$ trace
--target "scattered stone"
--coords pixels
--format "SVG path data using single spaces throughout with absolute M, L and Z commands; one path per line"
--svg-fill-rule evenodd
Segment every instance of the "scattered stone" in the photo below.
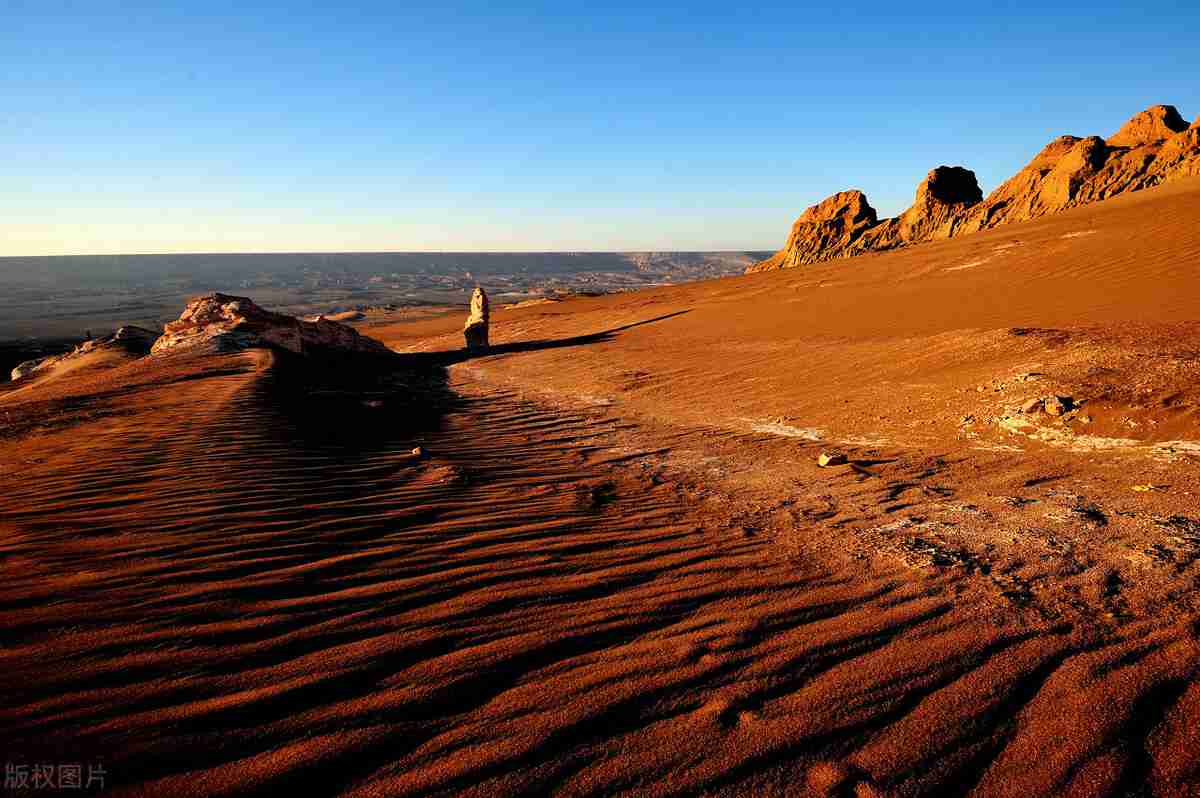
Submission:
M 1110 520 L 1100 507 L 1093 503 L 1086 503 L 1080 502 L 1077 506 L 1071 509 L 1071 513 L 1098 528 L 1107 526 Z
M 848 461 L 845 454 L 838 452 L 821 452 L 817 459 L 818 466 L 823 468 L 833 466 L 846 464 Z
M 1044 401 L 1040 398 L 1034 398 L 1027 401 L 1020 409 L 1023 414 L 1033 414 L 1040 413 L 1044 408 Z
M 1052 416 L 1061 416 L 1070 411 L 1075 405 L 1071 396 L 1051 395 L 1041 400 L 1046 413 Z
M 576 488 L 576 493 L 581 505 L 594 510 L 599 510 L 615 501 L 617 497 L 617 491 L 616 482 L 606 480 L 590 485 L 582 485 Z
M 476 287 L 472 295 L 469 317 L 464 326 L 463 334 L 465 338 L 466 348 L 470 351 L 482 351 L 489 348 L 489 302 L 486 294 L 481 287 Z

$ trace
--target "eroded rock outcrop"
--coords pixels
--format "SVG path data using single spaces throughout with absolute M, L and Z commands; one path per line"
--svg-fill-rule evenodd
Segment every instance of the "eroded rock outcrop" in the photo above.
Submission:
M 881 235 L 879 250 L 910 243 L 949 237 L 952 233 L 954 221 L 962 216 L 967 209 L 981 201 L 983 196 L 974 172 L 959 166 L 940 166 L 930 172 L 918 187 L 913 205 L 896 219 L 894 235 Z
M 135 326 L 123 326 L 111 335 L 91 339 L 76 346 L 68 353 L 27 361 L 19 364 L 12 370 L 10 378 L 14 381 L 33 373 L 46 371 L 64 362 L 81 359 L 83 356 L 108 350 L 139 356 L 149 353 L 159 335 L 153 331 Z
M 961 167 L 937 167 L 918 187 L 914 204 L 898 217 L 876 221 L 873 210 L 850 227 L 846 222 L 847 197 L 854 196 L 855 207 L 871 208 L 861 191 L 842 192 L 806 210 L 793 227 L 785 247 L 773 257 L 750 267 L 747 272 L 786 268 L 970 233 L 1040 216 L 1183 178 L 1200 175 L 1200 118 L 1190 126 L 1171 105 L 1156 105 L 1132 117 L 1110 138 L 1062 136 L 1049 143 L 1027 165 L 984 198 L 972 172 Z
M 164 326 L 164 333 L 155 343 L 151 352 L 156 355 L 204 345 L 218 351 L 234 351 L 257 346 L 274 346 L 300 354 L 315 350 L 334 350 L 386 354 L 390 352 L 382 343 L 360 334 L 351 327 L 321 318 L 313 323 L 265 310 L 248 298 L 212 293 L 190 301 L 179 319 Z
M 47 361 L 53 358 L 38 358 L 19 363 L 18 365 L 11 370 L 10 379 L 15 381 L 37 370 L 37 368 Z
M 973 172 L 962 167 L 940 166 L 930 172 L 918 187 L 913 205 L 900 216 L 880 221 L 862 191 L 854 190 L 838 193 L 807 209 L 794 225 L 784 249 L 771 258 L 750 267 L 749 272 L 791 267 L 897 247 L 909 243 L 946 237 L 951 234 L 954 220 L 960 218 L 964 210 L 981 200 L 982 194 Z
M 486 350 L 489 345 L 489 302 L 486 294 L 481 287 L 476 287 L 473 291 L 470 308 L 470 314 L 464 326 L 463 332 L 467 350 L 478 351 Z
M 864 193 L 856 189 L 836 194 L 807 209 L 794 224 L 785 247 L 771 259 L 750 267 L 751 271 L 790 267 L 838 257 L 847 257 L 862 250 L 858 245 L 863 234 L 877 225 L 876 211 L 870 206 Z
M 1164 140 L 1188 128 L 1188 124 L 1174 107 L 1169 105 L 1155 105 L 1129 119 L 1107 142 L 1110 146 L 1125 147 L 1134 147 Z

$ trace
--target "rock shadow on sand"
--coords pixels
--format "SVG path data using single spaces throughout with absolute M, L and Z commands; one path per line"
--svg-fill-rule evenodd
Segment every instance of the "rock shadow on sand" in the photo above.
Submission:
M 557 339 L 538 339 L 527 341 L 517 341 L 492 345 L 485 350 L 476 350 L 460 349 L 426 353 L 413 353 L 402 355 L 406 358 L 413 358 L 413 365 L 433 365 L 446 367 L 478 358 L 598 344 L 611 341 L 619 334 L 638 327 L 659 322 L 689 313 L 691 310 L 681 310 L 659 316 L 615 327 L 594 333 Z
M 610 341 L 623 332 L 690 312 L 684 310 L 588 334 L 566 338 L 508 342 L 483 349 L 385 355 L 357 353 L 309 353 L 301 364 L 296 356 L 283 352 L 276 353 L 277 366 L 258 388 L 268 393 L 260 405 L 265 416 L 278 422 L 277 434 L 308 449 L 337 449 L 363 457 L 383 449 L 408 448 L 424 434 L 439 429 L 446 414 L 462 408 L 463 400 L 450 388 L 448 366 L 482 357 L 591 345 Z

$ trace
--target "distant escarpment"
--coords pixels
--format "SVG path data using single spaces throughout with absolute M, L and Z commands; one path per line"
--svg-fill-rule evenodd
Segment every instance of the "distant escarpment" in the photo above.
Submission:
M 973 172 L 962 167 L 940 166 L 929 173 L 917 188 L 914 204 L 897 217 L 880 220 L 863 192 L 856 190 L 840 192 L 807 209 L 794 224 L 784 248 L 771 257 L 748 268 L 748 273 L 791 267 L 956 236 L 1030 219 L 1185 177 L 1200 175 L 1200 118 L 1190 126 L 1171 105 L 1156 105 L 1134 116 L 1109 138 L 1062 136 L 1049 143 L 1023 168 L 984 198 Z
M 380 342 L 359 334 L 354 328 L 321 318 L 314 322 L 303 321 L 294 317 L 265 310 L 248 298 L 212 293 L 190 301 L 179 319 L 166 325 L 162 336 L 154 343 L 151 353 L 155 355 L 203 346 L 216 351 L 235 351 L 258 346 L 274 346 L 300 354 L 316 351 L 336 350 L 383 354 L 391 351 Z

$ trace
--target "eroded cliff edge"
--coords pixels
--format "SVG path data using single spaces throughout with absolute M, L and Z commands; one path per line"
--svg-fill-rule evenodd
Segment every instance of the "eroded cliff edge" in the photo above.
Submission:
M 1190 125 L 1172 105 L 1156 105 L 1132 117 L 1110 138 L 1062 136 L 1048 143 L 1025 167 L 984 197 L 973 172 L 961 166 L 938 166 L 918 185 L 913 205 L 897 217 L 880 220 L 862 190 L 842 191 L 807 209 L 794 224 L 784 248 L 771 257 L 748 268 L 748 273 L 793 267 L 969 233 L 1034 218 L 1125 193 L 1200 174 L 1200 118 Z

